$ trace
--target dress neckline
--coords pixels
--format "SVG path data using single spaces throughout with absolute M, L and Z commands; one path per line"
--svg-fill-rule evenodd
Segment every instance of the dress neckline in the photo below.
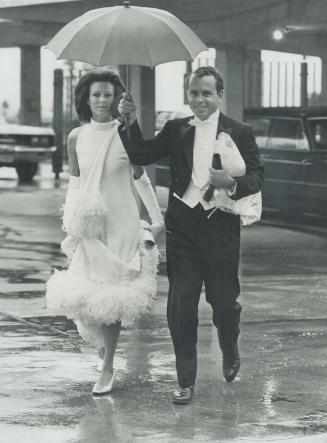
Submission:
M 90 122 L 90 126 L 95 129 L 103 130 L 107 130 L 111 129 L 119 123 L 118 120 L 115 119 L 111 121 L 105 122 L 98 122 L 94 120 L 91 118 Z

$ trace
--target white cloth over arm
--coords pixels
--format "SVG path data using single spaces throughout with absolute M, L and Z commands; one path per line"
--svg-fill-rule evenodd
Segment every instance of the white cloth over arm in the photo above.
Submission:
M 262 211 L 262 197 L 260 192 L 247 196 L 237 200 L 233 200 L 225 189 L 215 189 L 213 201 L 214 206 L 223 211 L 233 213 L 240 216 L 243 225 L 249 225 L 259 220 L 260 220 Z M 214 148 L 214 152 L 220 154 L 221 158 L 222 167 L 231 177 L 236 177 L 245 175 L 246 169 L 245 163 L 237 147 L 229 134 L 222 132 L 218 136 Z

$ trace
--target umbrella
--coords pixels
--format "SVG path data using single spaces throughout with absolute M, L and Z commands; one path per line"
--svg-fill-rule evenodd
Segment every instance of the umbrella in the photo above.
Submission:
M 167 11 L 154 8 L 131 6 L 129 1 L 124 1 L 124 6 L 116 6 L 91 10 L 68 23 L 50 40 L 46 47 L 52 51 L 58 59 L 67 59 L 85 62 L 96 66 L 119 65 L 127 65 L 126 74 L 127 89 L 129 89 L 129 72 L 128 65 L 136 65 L 153 67 L 164 62 L 182 60 L 191 61 L 202 51 L 208 49 L 192 30 L 176 17 Z M 129 127 L 127 118 L 127 133 L 129 137 Z
M 96 66 L 117 65 L 136 65 L 152 67 L 165 62 L 181 60 L 193 60 L 199 53 L 207 48 L 192 30 L 172 14 L 164 10 L 144 7 L 132 6 L 126 0 L 123 6 L 118 6 L 96 9 L 90 11 L 76 18 L 63 27 L 50 41 L 47 46 L 59 59 L 68 59 L 90 63 Z

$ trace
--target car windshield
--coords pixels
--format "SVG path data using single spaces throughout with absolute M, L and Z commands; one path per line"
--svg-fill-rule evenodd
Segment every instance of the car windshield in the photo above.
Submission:
M 311 118 L 310 120 L 309 118 L 309 123 L 310 129 L 315 145 L 316 148 L 322 150 L 327 150 L 327 118 Z

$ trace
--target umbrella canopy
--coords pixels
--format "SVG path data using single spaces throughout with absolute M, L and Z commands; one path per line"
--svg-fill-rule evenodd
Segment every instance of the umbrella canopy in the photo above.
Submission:
M 96 66 L 117 65 L 130 65 L 153 66 L 170 61 L 185 60 L 192 60 L 202 51 L 207 49 L 204 44 L 191 29 L 173 15 L 166 11 L 158 9 L 134 6 L 130 6 L 129 2 L 124 2 L 124 6 L 117 6 L 92 10 L 73 20 L 63 27 L 51 40 L 47 46 L 59 59 L 68 59 L 90 63 Z

